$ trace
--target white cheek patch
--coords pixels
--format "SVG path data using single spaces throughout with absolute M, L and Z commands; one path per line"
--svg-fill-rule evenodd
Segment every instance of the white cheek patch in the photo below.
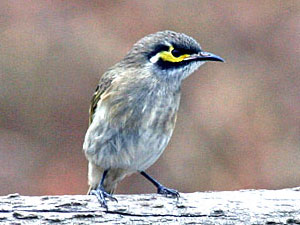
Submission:
M 157 55 L 151 57 L 150 60 L 150 62 L 154 64 L 155 63 L 159 60 L 160 56 L 160 53 L 155 54 Z

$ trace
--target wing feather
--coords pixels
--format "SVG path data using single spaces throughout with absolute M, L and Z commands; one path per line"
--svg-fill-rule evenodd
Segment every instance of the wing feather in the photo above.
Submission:
M 103 93 L 110 87 L 113 79 L 113 76 L 109 76 L 109 74 L 104 74 L 102 78 L 100 79 L 99 84 L 98 84 L 96 89 L 91 100 L 91 102 L 89 110 L 89 126 L 92 122 L 94 117 L 95 110 L 96 112 L 97 105 L 99 101 L 102 97 Z

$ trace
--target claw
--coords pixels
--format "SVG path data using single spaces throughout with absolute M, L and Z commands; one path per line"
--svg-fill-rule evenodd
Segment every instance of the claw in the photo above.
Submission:
M 112 201 L 115 201 L 117 204 L 118 202 L 117 198 L 116 198 L 111 195 L 107 193 L 106 194 L 108 195 L 104 196 L 108 198 Z
M 92 190 L 90 193 L 90 195 L 95 195 L 97 197 L 98 201 L 102 207 L 104 207 L 106 210 L 107 212 L 108 208 L 106 198 L 110 199 L 110 200 L 118 202 L 118 200 L 110 194 L 109 194 L 101 187 L 99 188 L 95 189 L 97 190 Z
M 157 190 L 157 193 L 160 194 L 167 196 L 169 196 L 177 198 L 177 200 L 179 199 L 180 195 L 178 191 L 173 189 L 167 188 L 163 186 L 159 186 Z

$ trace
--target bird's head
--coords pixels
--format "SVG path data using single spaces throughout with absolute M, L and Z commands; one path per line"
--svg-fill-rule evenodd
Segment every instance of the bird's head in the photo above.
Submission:
M 128 53 L 123 60 L 123 65 L 126 64 L 127 66 L 149 72 L 154 75 L 166 80 L 175 79 L 181 81 L 197 69 L 207 61 L 217 61 L 224 62 L 224 60 L 220 57 L 211 53 L 203 51 L 197 41 L 190 37 L 184 34 L 171 31 L 162 31 L 146 36 L 138 41 Z

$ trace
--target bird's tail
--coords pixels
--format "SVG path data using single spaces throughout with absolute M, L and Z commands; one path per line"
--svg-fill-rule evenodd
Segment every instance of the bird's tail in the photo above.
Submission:
M 123 169 L 109 169 L 104 180 L 103 185 L 104 188 L 107 193 L 112 194 L 113 194 L 116 189 L 118 182 L 122 180 L 128 173 L 129 172 Z M 90 186 L 87 194 L 90 194 L 91 191 L 97 189 L 99 183 L 102 178 L 104 171 L 104 169 L 90 162 L 88 168 L 88 181 Z

